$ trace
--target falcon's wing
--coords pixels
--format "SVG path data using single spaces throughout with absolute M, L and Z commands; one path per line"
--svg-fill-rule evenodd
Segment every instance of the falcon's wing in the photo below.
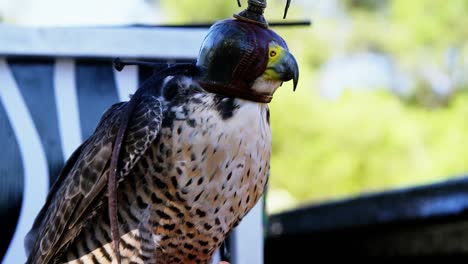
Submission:
M 94 215 L 96 210 L 91 206 L 96 206 L 95 197 L 105 194 L 112 150 L 120 122 L 126 110 L 128 103 L 120 103 L 112 106 L 103 116 L 93 135 L 80 146 L 72 155 L 65 165 L 59 177 L 49 193 L 46 203 L 37 217 L 33 226 L 26 239 L 26 245 L 29 256 L 28 263 L 48 263 L 79 231 L 82 225 Z M 162 108 L 161 101 L 155 96 L 143 95 L 133 112 L 127 128 L 126 137 L 123 143 L 118 175 L 120 180 L 124 178 L 157 136 L 162 122 Z

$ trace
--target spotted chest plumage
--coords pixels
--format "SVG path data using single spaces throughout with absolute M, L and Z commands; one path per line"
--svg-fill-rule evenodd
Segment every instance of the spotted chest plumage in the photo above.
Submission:
M 242 219 L 261 197 L 268 178 L 271 149 L 271 134 L 268 122 L 268 105 L 229 98 L 205 92 L 186 79 L 174 79 L 165 84 L 165 96 L 169 97 L 164 106 L 164 117 L 159 135 L 119 188 L 119 207 L 118 214 L 120 226 L 122 263 L 207 263 L 230 231 Z M 101 214 L 90 222 L 80 234 L 82 239 L 77 239 L 70 246 L 65 260 L 71 261 L 77 258 L 111 262 L 114 256 L 110 242 L 109 221 L 105 208 Z M 179 87 L 177 91 L 172 91 L 173 87 Z

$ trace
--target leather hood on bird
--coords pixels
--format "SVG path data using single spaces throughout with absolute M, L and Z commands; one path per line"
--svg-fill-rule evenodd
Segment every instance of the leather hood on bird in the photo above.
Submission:
M 274 41 L 287 49 L 287 44 L 279 35 L 270 29 L 254 23 L 237 19 L 226 19 L 218 22 L 211 26 L 202 44 L 197 60 L 197 65 L 201 68 L 202 72 L 201 83 L 202 87 L 216 87 L 221 89 L 233 91 L 238 90 L 248 91 L 253 81 L 265 71 L 268 57 L 269 42 Z

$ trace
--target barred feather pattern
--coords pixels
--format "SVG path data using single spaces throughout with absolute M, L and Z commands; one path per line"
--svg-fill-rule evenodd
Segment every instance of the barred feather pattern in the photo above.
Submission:
M 50 263 L 62 249 L 70 243 L 87 223 L 91 219 L 101 210 L 108 173 L 108 168 L 113 144 L 117 131 L 120 118 L 125 110 L 126 103 L 120 103 L 112 106 L 103 116 L 93 135 L 79 147 L 67 162 L 58 179 L 50 191 L 46 203 L 36 219 L 32 229 L 25 240 L 30 243 L 28 263 Z M 160 99 L 154 96 L 143 96 L 134 114 L 129 128 L 121 165 L 124 168 L 119 175 L 122 181 L 141 156 L 145 150 L 155 138 L 161 125 L 162 107 Z
M 119 232 L 121 236 L 120 251 L 123 263 L 209 263 L 213 254 L 225 238 L 259 200 L 267 183 L 271 150 L 271 133 L 269 125 L 268 105 L 207 93 L 189 78 L 182 77 L 173 79 L 165 83 L 165 99 L 145 103 L 154 106 L 146 108 L 142 105 L 134 116 L 124 145 L 125 153 L 120 167 L 122 172 L 117 192 Z M 47 261 L 34 263 L 114 263 L 116 258 L 113 248 L 105 192 L 100 186 L 106 178 L 110 152 L 112 145 L 105 142 L 111 142 L 117 127 L 104 122 L 101 126 L 112 127 L 110 134 L 101 134 L 101 140 L 90 140 L 87 145 L 96 145 L 92 154 L 86 146 L 78 157 L 75 163 L 80 165 L 83 160 L 99 160 L 95 164 L 78 172 L 76 165 L 69 172 L 52 200 L 52 210 L 44 215 L 57 222 L 62 235 L 45 240 L 40 252 L 46 252 Z M 108 114 L 109 123 L 115 124 L 125 105 L 118 105 Z M 162 101 L 162 113 L 147 111 Z M 83 176 L 83 171 L 92 169 L 100 176 Z M 86 187 L 88 191 L 77 198 L 77 190 Z M 72 217 L 52 216 L 61 210 Z M 70 199 L 66 205 L 58 202 L 62 198 Z M 67 197 L 69 188 L 76 195 Z M 70 213 L 66 207 L 71 205 L 73 209 Z M 154 124 L 143 120 L 154 119 Z M 77 179 L 83 180 L 83 184 L 78 184 Z M 87 202 L 83 209 L 83 201 Z

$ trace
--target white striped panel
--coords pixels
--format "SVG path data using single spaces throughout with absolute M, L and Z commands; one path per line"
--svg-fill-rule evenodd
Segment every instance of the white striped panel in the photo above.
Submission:
M 120 101 L 129 101 L 131 95 L 135 92 L 138 87 L 138 66 L 125 66 L 123 70 L 120 72 L 114 69 L 114 76 L 116 83 L 117 90 Z
M 24 248 L 24 240 L 25 236 L 31 227 L 36 216 L 45 202 L 48 191 L 49 181 L 49 175 L 47 162 L 43 146 L 29 111 L 11 72 L 5 60 L 0 58 L 0 100 L 5 107 L 7 115 L 17 139 L 22 157 L 22 161 L 24 168 L 24 185 L 22 205 L 20 212 L 18 224 L 11 243 L 3 260 L 6 263 L 23 263 L 27 260 Z
M 212 260 L 212 264 L 218 264 L 221 260 L 220 250 L 218 250 L 220 249 L 216 250 Z
M 171 59 L 192 59 L 196 58 L 203 40 L 208 30 L 207 28 L 169 28 L 147 27 L 28 27 L 0 24 L 0 39 L 2 43 L 0 47 L 0 55 L 4 56 L 8 55 L 70 57 L 92 57 L 111 58 L 120 57 L 124 58 Z
M 73 60 L 69 59 L 58 59 L 55 64 L 54 71 L 54 88 L 58 119 L 59 133 L 60 133 L 64 159 L 66 161 L 82 142 L 79 111 L 76 87 L 75 72 L 75 64 Z
M 235 230 L 234 249 L 234 258 L 235 262 L 230 264 L 259 264 L 263 263 L 263 251 L 264 247 L 263 234 L 263 201 L 261 198 L 255 206 L 242 220 Z

